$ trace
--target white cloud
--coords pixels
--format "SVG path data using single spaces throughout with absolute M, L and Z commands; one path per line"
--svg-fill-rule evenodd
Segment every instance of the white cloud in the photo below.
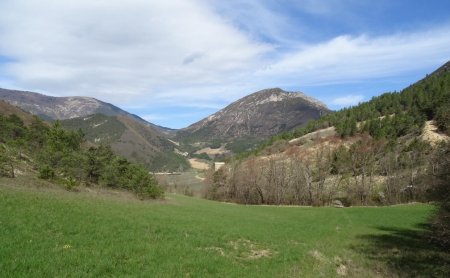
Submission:
M 126 2 L 117 0 L 101 1 L 79 0 L 75 1 L 27 0 L 8 0 L 0 2 L 0 53 L 13 58 L 18 62 L 8 64 L 6 69 L 19 83 L 29 87 L 49 91 L 55 91 L 62 95 L 79 94 L 88 94 L 117 101 L 126 101 L 132 98 L 152 97 L 159 92 L 158 87 L 184 88 L 197 86 L 201 84 L 215 84 L 234 81 L 237 75 L 250 70 L 261 62 L 261 56 L 270 50 L 270 46 L 252 41 L 211 11 L 207 5 L 201 1 L 157 1 L 131 0 Z
M 341 106 L 345 106 L 356 105 L 364 100 L 364 96 L 360 95 L 346 95 L 348 96 L 344 96 L 336 98 L 332 101 L 332 104 Z

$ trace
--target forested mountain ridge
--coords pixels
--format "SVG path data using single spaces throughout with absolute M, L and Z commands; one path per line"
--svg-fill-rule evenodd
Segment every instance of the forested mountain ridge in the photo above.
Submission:
M 143 164 L 153 171 L 171 171 L 189 168 L 187 160 L 175 152 L 175 145 L 166 138 L 168 133 L 174 131 L 150 123 L 111 104 L 100 101 L 94 98 L 84 97 L 52 97 L 36 93 L 10 90 L 0 89 L 0 98 L 29 112 L 49 120 L 60 120 L 64 127 L 74 130 L 81 129 L 92 144 L 110 144 L 115 153 L 135 162 Z

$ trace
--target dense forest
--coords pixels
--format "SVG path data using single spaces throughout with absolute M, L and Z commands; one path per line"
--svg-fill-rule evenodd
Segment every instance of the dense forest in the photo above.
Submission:
M 0 114 L 0 176 L 14 178 L 19 169 L 28 168 L 40 178 L 49 180 L 64 185 L 68 190 L 78 185 L 97 185 L 115 188 L 119 188 L 134 191 L 140 198 L 155 198 L 163 196 L 163 191 L 154 178 L 142 165 L 134 164 L 121 157 L 114 155 L 110 147 L 105 145 L 94 147 L 90 146 L 85 142 L 83 133 L 79 131 L 71 131 L 63 129 L 58 121 L 51 126 L 34 116 L 30 124 L 26 125 L 21 118 L 13 114 L 8 116 Z

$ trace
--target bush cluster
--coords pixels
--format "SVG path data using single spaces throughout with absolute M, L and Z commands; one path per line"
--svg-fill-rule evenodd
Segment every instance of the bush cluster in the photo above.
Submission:
M 0 175 L 14 177 L 14 167 L 25 157 L 29 157 L 28 161 L 37 171 L 37 176 L 42 179 L 50 179 L 63 184 L 66 188 L 70 189 L 79 184 L 107 186 L 113 188 L 120 188 L 130 190 L 143 198 L 157 198 L 163 196 L 163 191 L 153 176 L 141 165 L 132 163 L 125 159 L 114 154 L 110 146 L 102 145 L 98 147 L 84 147 L 84 134 L 80 131 L 71 131 L 63 129 L 58 121 L 49 126 L 36 117 L 30 125 L 26 126 L 17 115 L 6 116 L 0 115 Z

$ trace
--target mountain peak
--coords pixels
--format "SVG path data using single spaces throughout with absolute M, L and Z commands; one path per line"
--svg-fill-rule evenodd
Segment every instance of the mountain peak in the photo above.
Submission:
M 264 89 L 256 92 L 245 97 L 242 99 L 244 100 L 248 98 L 248 100 L 256 100 L 258 104 L 262 104 L 270 102 L 279 102 L 295 98 L 301 98 L 317 108 L 322 109 L 328 110 L 328 107 L 323 103 L 318 100 L 311 97 L 301 92 L 293 91 L 285 91 L 279 88 L 267 88 L 269 89 Z
M 48 96 L 38 93 L 4 89 L 0 89 L 0 98 L 8 102 L 32 113 L 32 114 L 44 116 L 51 119 L 59 119 L 59 120 L 78 117 L 93 114 L 100 110 L 106 114 L 111 115 L 116 114 L 118 109 L 109 104 L 100 101 L 94 98 L 88 97 L 77 97 L 73 96 L 69 97 L 58 97 Z
M 253 93 L 234 102 L 221 110 L 202 120 L 182 130 L 178 135 L 180 137 L 197 138 L 203 140 L 218 138 L 225 140 L 252 137 L 260 139 L 266 138 L 281 132 L 305 125 L 310 120 L 319 118 L 323 114 L 329 112 L 329 109 L 322 103 L 299 92 L 291 92 L 285 91 L 279 88 L 269 88 Z

